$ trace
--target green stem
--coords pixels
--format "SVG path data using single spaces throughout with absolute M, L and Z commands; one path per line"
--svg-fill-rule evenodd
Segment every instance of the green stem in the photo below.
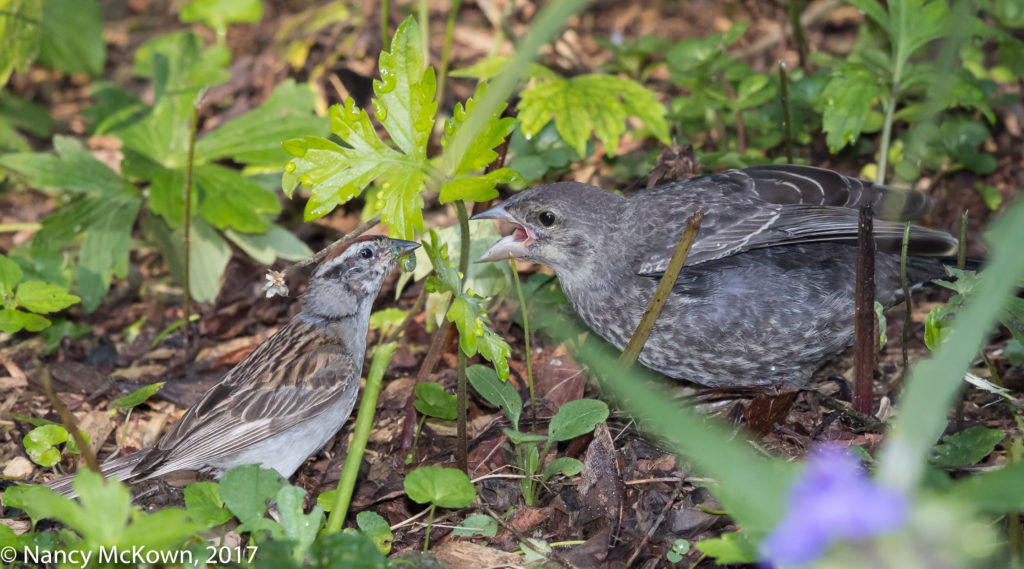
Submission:
M 457 401 L 457 427 L 456 458 L 458 467 L 468 474 L 468 443 L 467 420 L 467 400 L 466 355 L 459 345 L 458 354 Z M 470 246 L 468 214 L 464 200 L 456 200 L 455 205 L 459 221 L 460 233 L 460 246 L 459 269 L 460 278 L 464 293 L 466 278 L 468 271 Z
M 429 26 L 429 12 L 427 0 L 419 0 L 418 5 L 418 22 L 420 30 L 421 42 L 421 51 L 425 66 L 430 65 L 430 52 L 429 47 L 430 43 Z
M 184 350 L 186 354 L 190 354 L 192 330 L 190 323 L 191 313 L 190 264 L 191 197 L 192 193 L 194 164 L 194 152 L 197 133 L 197 125 L 201 102 L 206 91 L 201 89 L 193 102 L 193 106 L 190 125 L 190 137 L 187 152 L 187 161 L 185 173 L 184 193 L 183 270 L 184 290 L 185 294 L 184 303 Z
M 0 224 L 0 233 L 15 232 L 25 230 L 36 230 L 41 229 L 42 225 L 41 223 L 29 222 L 24 223 L 16 223 Z
M 536 415 L 535 390 L 532 369 L 532 358 L 531 349 L 530 330 L 527 307 L 515 261 L 510 257 L 508 261 L 513 277 L 520 306 L 520 311 L 522 315 L 524 332 L 524 338 L 526 357 L 527 376 L 530 398 L 531 410 L 533 410 L 533 419 L 536 419 Z
M 786 157 L 789 164 L 793 164 L 791 123 L 788 93 L 788 79 L 785 62 L 780 60 L 779 64 L 780 98 L 781 107 L 782 107 Z M 791 8 L 794 0 L 790 0 Z
M 445 34 L 437 80 L 437 100 L 439 107 L 443 107 L 448 68 L 450 61 L 450 55 L 453 38 L 456 17 L 461 5 L 461 0 L 451 0 Z
M 374 354 L 355 424 L 353 436 L 337 488 L 337 497 L 324 531 L 329 534 L 340 531 L 345 519 L 373 422 L 377 401 L 381 388 L 383 375 L 396 348 L 396 344 L 388 343 L 381 346 Z
M 875 179 L 875 183 L 879 185 L 884 184 L 886 176 L 886 171 L 888 163 L 888 155 L 891 139 L 891 134 L 894 118 L 894 113 L 897 102 L 902 72 L 903 60 L 902 54 L 898 50 L 894 55 L 894 68 L 892 80 L 892 86 L 889 98 L 886 105 L 885 120 L 884 120 L 878 167 Z
M 794 36 L 796 40 L 800 67 L 806 70 L 807 66 L 807 56 L 809 52 L 808 44 L 802 26 L 800 17 L 804 2 L 803 0 L 788 0 L 787 5 Z
M 909 336 L 912 323 L 911 313 L 912 306 L 906 267 L 908 249 L 910 226 L 908 221 L 905 226 L 901 251 L 900 268 L 900 274 L 905 306 L 904 322 L 903 324 L 901 353 L 903 366 L 901 375 L 904 379 L 909 368 L 908 349 Z
M 426 552 L 429 550 L 429 539 L 432 526 L 432 521 L 435 513 L 436 505 L 432 503 L 429 510 L 428 517 L 427 526 L 425 532 L 423 551 Z

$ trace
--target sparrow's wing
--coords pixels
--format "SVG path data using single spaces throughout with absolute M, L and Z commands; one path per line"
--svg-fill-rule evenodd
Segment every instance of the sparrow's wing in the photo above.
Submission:
M 660 211 L 647 216 L 646 226 L 641 233 L 648 245 L 637 265 L 637 274 L 657 276 L 663 273 L 685 226 L 685 220 L 698 209 L 705 213 L 702 225 L 685 265 L 692 266 L 752 249 L 824 241 L 851 241 L 856 239 L 860 204 L 871 203 L 874 211 L 884 210 L 890 202 L 898 204 L 892 209 L 895 218 L 913 217 L 925 213 L 929 205 L 927 198 L 919 193 L 894 191 L 821 169 L 795 166 L 770 166 L 731 171 L 653 190 L 664 194 L 655 201 L 668 205 Z M 951 253 L 957 246 L 957 240 L 943 232 L 912 225 L 908 253 L 916 255 L 941 255 Z M 874 223 L 874 233 L 879 250 L 898 251 L 902 241 L 904 224 L 877 218 Z
M 196 469 L 214 459 L 226 456 L 279 434 L 319 415 L 341 398 L 355 397 L 358 391 L 360 366 L 336 344 L 317 345 L 316 337 L 295 329 L 294 319 L 231 371 L 228 377 L 205 393 L 202 399 L 184 415 L 138 465 L 133 473 L 137 476 L 149 476 L 184 469 Z

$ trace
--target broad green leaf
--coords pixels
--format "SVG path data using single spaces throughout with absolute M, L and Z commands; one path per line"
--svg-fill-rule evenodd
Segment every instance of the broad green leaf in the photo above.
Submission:
M 69 73 L 87 73 L 91 75 L 98 75 L 103 71 L 106 55 L 106 45 L 103 34 L 103 17 L 100 5 L 96 0 L 46 0 L 43 10 L 43 32 L 40 43 L 39 60 L 46 65 L 55 69 Z
M 85 224 L 80 222 L 85 235 L 80 248 L 78 258 L 79 265 L 78 288 L 85 311 L 90 312 L 99 306 L 108 289 L 113 276 L 123 277 L 127 275 L 131 241 L 131 230 L 141 204 L 141 199 L 129 194 L 91 198 L 81 201 L 95 201 L 102 209 L 102 218 L 87 228 Z M 43 221 L 43 231 L 47 229 L 48 224 L 55 216 L 51 216 Z
M 511 421 L 513 429 L 517 429 L 522 410 L 522 401 L 517 391 L 509 382 L 499 379 L 495 371 L 490 367 L 479 365 L 474 365 L 467 368 L 467 378 L 474 389 L 486 400 L 491 404 L 501 409 Z
M 363 511 L 358 513 L 356 518 L 357 524 L 361 533 L 372 540 L 382 554 L 387 555 L 391 550 L 391 545 L 394 537 L 386 520 L 377 513 L 369 511 Z
M 34 524 L 43 519 L 56 519 L 75 529 L 86 527 L 94 521 L 72 500 L 58 494 L 45 486 L 39 485 L 12 486 L 6 489 L 3 496 L 3 503 L 5 507 L 22 509 L 28 514 Z M 82 476 L 95 475 L 88 471 L 84 471 L 77 476 Z
M 453 77 L 464 77 L 473 78 L 483 81 L 488 81 L 497 77 L 506 71 L 512 59 L 512 56 L 491 56 L 483 59 L 468 68 L 453 70 L 448 74 Z M 529 63 L 523 78 L 554 79 L 559 76 L 543 65 L 536 63 Z
M 668 126 L 664 118 L 666 110 L 652 92 L 632 80 L 615 76 L 591 74 L 540 83 L 522 91 L 518 108 L 524 134 L 529 137 L 538 133 L 553 117 L 558 133 L 581 155 L 586 155 L 586 144 L 592 133 L 605 144 L 607 156 L 615 155 L 621 135 L 626 132 L 626 121 L 629 116 L 635 116 L 642 120 L 648 129 L 663 143 L 669 143 Z
M 540 480 L 545 481 L 556 474 L 560 474 L 564 476 L 574 476 L 580 474 L 583 468 L 583 463 L 577 459 L 570 457 L 558 457 L 546 466 Z
M 171 225 L 176 227 L 184 224 L 184 213 L 185 179 L 183 170 L 173 170 L 158 166 L 152 170 L 156 175 L 150 179 L 148 207 L 151 211 L 161 216 Z M 198 192 L 195 187 L 195 179 L 193 179 L 193 190 L 191 194 L 191 208 L 193 212 L 198 211 Z
M 296 261 L 312 256 L 312 251 L 290 231 L 274 223 L 269 223 L 269 229 L 264 233 L 242 233 L 229 228 L 224 230 L 224 236 L 237 245 L 247 254 L 261 264 L 272 265 L 278 258 L 289 261 Z
M 66 289 L 58 285 L 36 281 L 27 281 L 20 284 L 17 289 L 16 296 L 17 304 L 35 313 L 48 313 L 61 310 L 80 301 L 79 297 L 67 293 Z
M 827 134 L 826 141 L 831 152 L 835 153 L 857 140 L 864 126 L 875 99 L 879 94 L 878 78 L 871 72 L 859 69 L 854 69 L 833 75 L 823 93 L 825 107 L 822 121 L 823 129 Z
M 496 188 L 497 184 L 506 184 L 514 182 L 521 178 L 518 172 L 510 168 L 504 167 L 482 175 L 468 175 L 444 182 L 441 188 L 439 199 L 440 203 L 447 203 L 459 200 L 475 202 L 483 202 L 497 197 L 498 193 Z
M 469 506 L 476 498 L 476 490 L 465 473 L 457 469 L 432 466 L 418 468 L 405 476 L 404 487 L 409 498 L 418 503 L 423 504 L 431 503 L 443 508 L 461 508 Z
M 1024 462 L 1017 462 L 995 471 L 983 472 L 959 479 L 948 489 L 943 491 L 949 497 L 960 501 L 972 510 L 998 514 L 1024 511 Z
M 126 180 L 107 166 L 93 157 L 77 140 L 62 136 L 55 136 L 53 141 L 56 154 L 42 153 L 17 153 L 0 156 L 0 166 L 8 168 L 26 177 L 29 184 L 41 188 L 55 188 L 80 192 L 99 192 L 104 194 L 119 193 L 135 193 L 134 187 Z
M 23 277 L 23 271 L 17 264 L 6 256 L 0 254 L 0 299 L 6 303 L 6 298 L 13 295 L 16 287 L 21 281 Z
M 324 521 L 324 510 L 320 507 L 315 505 L 309 514 L 304 513 L 303 505 L 306 493 L 302 488 L 286 484 L 278 491 L 276 499 L 281 519 L 281 524 L 284 529 L 286 537 L 295 542 L 293 557 L 297 563 L 301 563 L 305 557 L 305 553 L 312 544 Z
M 119 540 L 119 546 L 122 551 L 131 547 L 140 547 L 144 551 L 162 551 L 170 553 L 176 553 L 180 551 L 183 542 L 205 528 L 201 525 L 191 520 L 188 512 L 179 508 L 165 508 L 145 515 L 133 518 L 132 522 L 124 531 Z
M 954 434 L 943 437 L 942 444 L 936 446 L 931 461 L 933 465 L 942 468 L 954 468 L 974 465 L 989 455 L 1006 436 L 1002 431 L 978 425 Z
M 24 329 L 33 332 L 39 331 L 47 328 L 50 324 L 49 320 L 41 316 L 24 312 L 11 308 L 4 308 L 0 310 L 0 331 L 8 334 L 12 334 Z
M 192 233 L 190 252 L 190 264 L 189 268 L 191 293 L 194 299 L 203 302 L 214 301 L 219 293 L 224 272 L 231 257 L 230 247 L 224 240 L 212 227 L 198 219 L 194 219 L 191 225 Z
M 147 400 L 160 390 L 166 382 L 157 382 L 142 387 L 128 395 L 117 399 L 113 401 L 113 405 L 119 408 L 125 409 L 134 408 Z
M 132 510 L 130 492 L 125 485 L 115 480 L 106 480 L 100 475 L 89 470 L 84 470 L 75 476 L 73 487 L 79 496 L 78 500 L 87 519 L 86 526 L 71 526 L 85 538 L 103 544 L 112 545 L 118 542 L 129 520 Z
M 497 196 L 494 186 L 498 183 L 508 183 L 514 175 L 509 169 L 500 169 L 482 176 L 474 175 L 492 164 L 497 157 L 495 150 L 514 129 L 516 122 L 512 117 L 501 118 L 507 105 L 497 107 L 477 133 L 474 140 L 458 136 L 460 129 L 464 128 L 470 115 L 479 113 L 477 102 L 487 95 L 487 83 L 481 83 L 473 97 L 465 102 L 465 107 L 460 103 L 456 104 L 451 118 L 446 122 L 442 140 L 443 148 L 442 169 L 447 180 L 441 190 L 440 201 L 444 203 L 459 199 L 474 201 L 485 201 Z
M 313 567 L 325 569 L 385 569 L 389 567 L 388 560 L 377 548 L 372 540 L 360 534 L 343 532 L 325 535 L 315 541 L 310 551 L 310 561 Z
M 57 127 L 57 123 L 51 116 L 49 110 L 33 103 L 28 99 L 15 96 L 6 91 L 0 91 L 0 117 L 12 127 L 29 132 L 40 138 L 48 138 L 52 132 Z M 1 21 L 5 16 L 0 16 Z
M 307 221 L 318 218 L 361 193 L 365 187 L 378 178 L 384 179 L 378 197 L 378 208 L 391 236 L 411 239 L 423 225 L 421 195 L 430 163 L 426 157 L 426 144 L 433 126 L 436 104 L 434 100 L 435 80 L 432 68 L 424 71 L 418 28 L 410 17 L 398 29 L 390 51 L 380 55 L 380 71 L 382 79 L 374 82 L 376 117 L 388 132 L 399 151 L 380 140 L 365 110 L 357 109 L 352 99 L 330 108 L 331 129 L 345 144 L 340 146 L 322 138 L 310 137 L 284 142 L 284 148 L 294 157 L 286 166 L 281 185 L 290 196 L 299 185 L 309 186 L 312 194 L 305 211 Z
M 498 526 L 497 521 L 490 516 L 485 514 L 473 514 L 464 519 L 452 532 L 452 537 L 472 537 L 478 535 L 486 537 L 496 537 Z
M 702 540 L 696 543 L 695 547 L 706 555 L 714 559 L 717 564 L 724 565 L 738 563 L 754 563 L 758 561 L 757 551 L 743 531 L 722 534 L 719 538 Z
M 399 326 L 406 319 L 407 313 L 399 308 L 392 307 L 379 310 L 371 314 L 370 319 L 370 330 L 381 330 L 381 334 L 387 334 Z
M 184 491 L 184 498 L 186 509 L 191 519 L 207 527 L 213 527 L 221 525 L 233 518 L 232 514 L 225 506 L 220 496 L 219 487 L 216 482 L 202 481 L 189 484 Z
M 228 509 L 241 521 L 245 523 L 261 518 L 267 510 L 267 500 L 276 498 L 280 489 L 288 483 L 276 471 L 262 468 L 256 465 L 244 465 L 232 469 L 225 473 L 219 483 L 220 495 Z
M 220 34 L 224 33 L 229 24 L 236 23 L 250 23 L 259 22 L 264 11 L 261 0 L 192 0 L 181 8 L 180 18 L 182 22 L 201 22 L 213 29 Z
M 424 382 L 416 385 L 414 389 L 415 393 L 414 407 L 423 415 L 448 420 L 455 420 L 457 415 L 456 396 L 448 394 L 441 385 L 431 382 Z
M 43 3 L 36 0 L 0 0 L 0 38 L 3 38 L 4 45 L 0 52 L 0 87 L 4 86 L 14 70 L 21 72 L 26 71 L 37 55 L 42 31 Z
M 281 146 L 281 141 L 300 137 L 314 133 L 327 133 L 330 121 L 314 114 L 314 94 L 308 84 L 297 84 L 289 78 L 276 87 L 272 94 L 264 103 L 245 114 L 231 120 L 196 142 L 195 157 L 198 164 L 225 159 L 243 163 L 264 165 L 279 168 L 290 156 Z
M 855 6 L 878 24 L 884 30 L 891 35 L 891 25 L 889 15 L 885 8 L 875 0 L 848 0 L 850 4 Z
M 582 399 L 565 403 L 551 420 L 549 427 L 549 439 L 556 441 L 566 441 L 585 434 L 592 432 L 596 425 L 606 420 L 609 414 L 608 406 L 603 401 L 591 399 Z
M 60 451 L 54 447 L 59 444 L 66 442 L 68 438 L 68 433 L 62 425 L 44 425 L 29 431 L 23 439 L 24 448 L 32 461 L 45 467 L 54 466 L 60 459 Z
M 531 433 L 526 433 L 511 429 L 503 429 L 503 433 L 508 437 L 511 442 L 515 445 L 531 444 L 544 443 L 548 441 L 548 437 Z
M 242 232 L 254 233 L 267 231 L 270 224 L 265 218 L 265 214 L 276 214 L 280 212 L 281 207 L 277 197 L 254 181 L 229 168 L 213 164 L 207 164 L 195 168 L 195 180 L 200 193 L 199 202 L 199 211 L 205 219 L 220 229 L 230 227 Z
M 211 86 L 227 81 L 230 77 L 225 68 L 230 62 L 230 52 L 222 46 L 213 46 L 204 49 L 204 42 L 198 35 L 189 30 L 180 30 L 156 36 L 142 44 L 137 50 L 133 70 L 136 76 L 147 78 L 155 78 L 160 64 L 155 61 L 161 57 L 166 60 L 166 82 L 173 87 L 172 93 L 180 94 L 200 88 Z M 190 101 L 194 94 L 186 94 Z

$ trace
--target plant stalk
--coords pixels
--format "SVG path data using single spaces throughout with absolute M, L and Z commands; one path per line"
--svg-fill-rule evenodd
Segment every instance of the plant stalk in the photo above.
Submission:
M 468 466 L 467 396 L 466 356 L 460 345 L 458 349 L 457 405 L 457 431 L 456 454 L 457 466 L 469 475 Z M 460 245 L 459 272 L 464 293 L 466 278 L 468 271 L 470 246 L 468 216 L 467 209 L 464 200 L 456 200 L 455 205 L 459 221 L 460 233 Z
M 397 346 L 395 343 L 386 343 L 379 347 L 374 354 L 357 416 L 352 439 L 338 484 L 336 500 L 326 524 L 325 533 L 336 533 L 341 530 L 348 510 L 365 449 L 373 422 L 378 398 L 381 388 L 383 375 Z
M 786 70 L 786 63 L 780 59 L 779 63 L 780 99 L 782 109 L 786 157 L 788 165 L 793 163 L 791 121 L 788 94 L 788 76 Z M 791 8 L 795 0 L 790 0 Z M 801 65 L 803 65 L 803 57 L 801 54 Z
M 427 524 L 425 532 L 423 551 L 426 552 L 429 550 L 429 542 L 430 534 L 432 526 L 432 522 L 436 508 L 436 504 L 432 503 L 429 510 Z
M 904 230 L 900 263 L 900 274 L 902 289 L 904 297 L 905 310 L 902 334 L 902 343 L 901 347 L 902 363 L 902 368 L 901 377 L 905 378 L 909 367 L 908 346 L 910 331 L 912 324 L 912 304 L 906 267 L 907 261 L 910 227 L 910 223 L 906 222 Z
M 853 409 L 867 415 L 871 415 L 872 401 L 872 388 L 878 355 L 877 345 L 878 334 L 874 309 L 875 293 L 875 245 L 873 237 L 873 218 L 870 203 L 860 207 L 858 230 L 858 243 L 855 300 L 855 378 L 853 400 Z
M 453 38 L 455 24 L 457 15 L 461 5 L 461 0 L 451 0 L 449 10 L 445 33 L 437 82 L 437 101 L 440 109 L 444 104 L 444 97 L 447 79 L 447 75 Z
M 193 182 L 194 160 L 194 152 L 197 133 L 198 114 L 205 91 L 200 91 L 193 103 L 190 127 L 190 137 L 187 152 L 187 161 L 185 173 L 184 196 L 184 234 L 183 238 L 184 264 L 183 276 L 185 296 L 184 301 L 184 325 L 184 350 L 186 354 L 191 354 L 192 328 L 190 320 L 192 308 L 190 281 L 190 241 L 191 219 L 191 199 Z
M 74 439 L 89 469 L 99 474 L 102 472 L 95 455 L 83 436 L 74 417 L 67 408 L 63 401 L 58 398 L 52 387 L 50 374 L 48 368 L 42 368 L 40 382 L 46 395 L 54 409 L 58 414 L 65 429 Z
M 631 367 L 640 355 L 644 345 L 649 337 L 675 283 L 698 233 L 704 215 L 702 211 L 697 211 L 687 221 L 685 229 L 673 253 L 667 268 L 658 285 L 648 307 L 645 312 L 637 328 L 619 359 L 620 363 L 627 368 Z
M 515 261 L 510 257 L 508 261 L 513 277 L 519 302 L 523 320 L 526 368 L 527 368 L 527 377 L 530 396 L 530 401 L 533 419 L 536 419 L 536 411 L 535 390 L 532 369 L 532 358 L 529 321 L 527 307 Z
M 389 0 L 381 0 L 380 5 L 380 28 L 382 44 L 382 51 L 387 51 L 390 49 L 389 12 Z

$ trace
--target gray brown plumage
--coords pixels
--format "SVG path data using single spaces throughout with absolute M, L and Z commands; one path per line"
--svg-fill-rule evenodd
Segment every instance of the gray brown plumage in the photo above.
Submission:
M 200 470 L 217 476 L 240 464 L 259 464 L 288 478 L 308 457 L 330 440 L 346 421 L 356 401 L 372 304 L 397 259 L 419 246 L 415 243 L 376 236 L 360 238 L 333 252 L 315 272 L 304 295 L 302 311 L 258 347 L 199 399 L 155 446 L 102 465 L 105 476 L 129 480 L 144 479 L 179 470 Z M 71 494 L 70 477 L 50 482 L 51 489 Z
M 822 362 L 852 343 L 858 207 L 869 202 L 879 217 L 874 226 L 879 251 L 876 263 L 877 300 L 889 306 L 899 298 L 899 251 L 906 219 L 917 218 L 929 209 L 929 200 L 921 193 L 895 191 L 822 169 L 802 166 L 762 166 L 670 183 L 626 196 L 578 183 L 564 182 L 531 188 L 474 217 L 508 219 L 515 227 L 513 234 L 500 240 L 479 260 L 484 261 L 514 257 L 553 267 L 573 308 L 594 331 L 621 349 L 628 342 L 651 298 L 688 219 L 697 210 L 705 212 L 700 232 L 656 326 L 638 361 L 667 375 L 711 386 L 803 384 Z M 909 277 L 915 284 L 944 274 L 939 256 L 954 253 L 958 241 L 944 232 L 913 226 L 909 236 Z

